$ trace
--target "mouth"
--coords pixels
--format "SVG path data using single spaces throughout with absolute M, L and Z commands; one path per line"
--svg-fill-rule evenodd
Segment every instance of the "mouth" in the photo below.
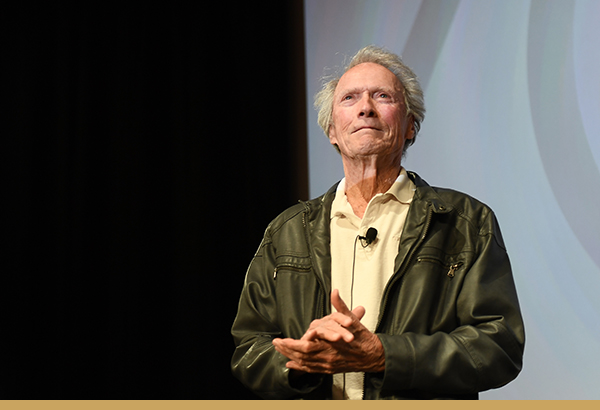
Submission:
M 362 126 L 353 131 L 353 133 L 360 132 L 358 131 L 365 130 L 370 130 L 381 131 L 381 129 L 371 126 Z

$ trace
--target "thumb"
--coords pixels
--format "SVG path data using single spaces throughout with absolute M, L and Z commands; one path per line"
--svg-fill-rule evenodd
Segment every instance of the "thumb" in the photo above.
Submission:
M 362 306 L 358 306 L 352 310 L 352 313 L 356 316 L 359 321 L 363 318 L 366 312 L 366 309 Z

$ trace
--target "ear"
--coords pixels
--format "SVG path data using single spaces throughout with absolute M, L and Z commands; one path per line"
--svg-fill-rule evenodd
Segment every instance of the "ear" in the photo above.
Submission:
M 415 129 L 414 120 L 412 116 L 411 115 L 408 119 L 409 123 L 408 124 L 406 133 L 405 140 L 410 140 L 414 139 L 415 135 Z
M 337 146 L 337 133 L 333 124 L 330 124 L 329 129 L 329 133 L 328 134 L 330 142 L 332 145 Z

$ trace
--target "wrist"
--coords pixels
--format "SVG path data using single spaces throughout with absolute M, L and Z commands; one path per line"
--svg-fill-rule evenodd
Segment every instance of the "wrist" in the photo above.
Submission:
M 373 349 L 371 353 L 371 364 L 368 371 L 374 373 L 381 372 L 385 372 L 385 351 L 381 342 L 378 336 L 373 333 Z

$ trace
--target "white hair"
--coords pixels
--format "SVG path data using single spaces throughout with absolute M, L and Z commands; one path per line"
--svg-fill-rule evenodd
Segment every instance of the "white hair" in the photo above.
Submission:
M 405 142 L 404 149 L 404 153 L 408 147 L 414 143 L 422 121 L 424 120 L 425 110 L 423 93 L 417 77 L 413 71 L 403 63 L 400 57 L 380 47 L 371 45 L 361 49 L 354 55 L 342 74 L 331 79 L 325 81 L 321 89 L 315 96 L 314 106 L 318 111 L 318 122 L 328 138 L 329 136 L 329 130 L 332 124 L 333 99 L 335 90 L 340 79 L 343 74 L 353 67 L 363 63 L 373 63 L 381 65 L 391 71 L 398 79 L 403 87 L 403 94 L 405 102 L 407 116 L 412 116 L 414 128 L 414 138 Z

